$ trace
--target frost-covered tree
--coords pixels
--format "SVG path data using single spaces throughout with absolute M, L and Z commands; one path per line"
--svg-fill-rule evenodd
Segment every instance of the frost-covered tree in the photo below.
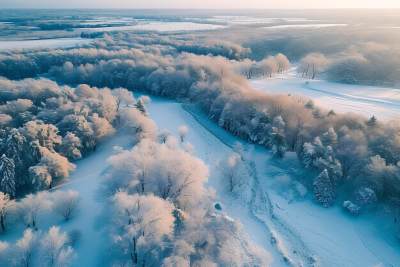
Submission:
M 40 146 L 48 148 L 50 150 L 54 151 L 55 147 L 61 143 L 62 139 L 60 135 L 58 135 L 58 131 L 57 127 L 51 124 L 47 124 L 42 121 L 29 121 L 24 125 L 23 130 L 24 135 L 30 140 L 39 142 Z
M 272 75 L 278 71 L 278 66 L 277 62 L 273 56 L 270 56 L 259 62 L 259 66 L 261 70 L 263 76 L 272 77 Z
M 52 176 L 49 172 L 49 169 L 45 166 L 41 165 L 37 165 L 29 168 L 29 173 L 30 179 L 32 182 L 32 186 L 34 190 L 38 191 L 50 188 L 52 183 Z
M 143 138 L 155 138 L 157 129 L 155 123 L 146 116 L 145 116 L 135 108 L 126 108 L 120 110 L 119 114 L 120 118 L 121 128 L 135 135 L 136 142 L 137 141 Z
M 80 138 L 83 147 L 85 151 L 89 151 L 94 149 L 96 143 L 93 130 L 90 124 L 85 116 L 81 115 L 70 114 L 64 117 L 57 125 L 62 134 L 69 132 L 73 133 Z
M 181 143 L 183 143 L 184 142 L 187 135 L 189 131 L 188 127 L 185 125 L 183 125 L 179 127 L 178 130 Z
M 5 193 L 1 192 L 0 193 L 0 224 L 2 232 L 6 231 L 7 216 L 10 211 L 11 208 L 14 207 L 15 203 L 13 200 L 11 200 L 9 195 Z
M 22 219 L 26 226 L 35 229 L 37 228 L 39 214 L 40 215 L 45 212 L 50 210 L 52 207 L 52 203 L 50 199 L 49 193 L 45 192 L 40 192 L 36 194 L 30 194 L 25 197 L 18 202 L 17 206 L 17 210 L 19 215 Z
M 286 56 L 280 53 L 275 56 L 276 63 L 277 62 L 278 69 L 278 73 L 282 73 L 286 71 L 290 68 L 291 65 L 290 62 Z
M 333 149 L 331 145 L 324 145 L 320 138 L 316 137 L 312 143 L 307 142 L 303 144 L 303 149 L 300 156 L 303 164 L 307 168 L 313 168 L 319 171 L 327 170 L 332 180 L 335 184 L 341 179 L 343 175 L 342 171 L 342 167 L 339 161 L 335 157 Z M 336 144 L 337 140 L 334 131 L 329 131 L 322 135 L 326 144 Z
M 5 127 L 9 125 L 10 123 L 11 125 L 12 120 L 13 120 L 11 116 L 7 114 L 4 114 L 0 113 L 0 125 L 1 127 Z
M 274 118 L 273 122 L 272 135 L 271 144 L 272 148 L 272 152 L 274 156 L 279 158 L 283 158 L 286 152 L 287 148 L 284 129 L 286 124 L 281 116 L 279 116 Z
M 186 259 L 190 260 L 190 266 L 268 266 L 270 262 L 270 255 L 258 246 L 251 244 L 247 238 L 242 235 L 240 228 L 240 224 L 223 215 L 217 214 L 201 215 L 197 214 L 192 217 L 187 219 L 184 230 L 175 242 L 171 256 L 166 259 L 167 263 L 177 257 L 181 260 Z
M 121 248 L 123 254 L 128 256 L 133 266 L 137 266 L 158 265 L 162 250 L 165 249 L 164 239 L 172 235 L 173 231 L 174 218 L 172 214 L 173 210 L 173 205 L 169 202 L 152 195 L 141 196 L 137 194 L 129 195 L 125 192 L 117 192 L 113 199 L 113 202 L 116 213 L 116 219 L 117 225 L 116 234 L 114 240 Z
M 243 185 L 247 183 L 249 179 L 245 166 L 240 155 L 236 153 L 232 153 L 226 160 L 222 162 L 220 166 L 224 180 L 224 181 L 228 186 L 229 192 L 234 193 L 234 192 L 239 193 L 243 193 L 244 190 Z
M 95 136 L 96 140 L 99 141 L 103 140 L 103 139 L 112 135 L 115 133 L 115 130 L 108 120 L 104 118 L 100 117 L 99 117 L 97 113 L 90 117 L 90 119 Z
M 16 193 L 15 169 L 14 161 L 6 156 L 7 155 L 3 154 L 0 159 L 0 190 L 5 193 L 11 196 L 11 197 L 15 197 Z
M 208 170 L 205 164 L 200 160 L 176 146 L 172 146 L 168 143 L 164 144 L 160 144 L 149 140 L 143 140 L 130 151 L 125 151 L 109 158 L 109 163 L 111 167 L 107 175 L 110 188 L 114 191 L 119 188 L 123 188 L 133 193 L 146 194 L 151 193 L 172 202 L 178 207 L 182 209 L 198 204 L 207 193 L 204 183 L 208 177 Z
M 33 266 L 33 259 L 34 255 L 37 250 L 37 234 L 31 229 L 26 229 L 23 234 L 23 237 L 16 242 L 16 256 L 15 260 L 17 264 L 22 266 L 27 267 Z
M 165 144 L 170 136 L 171 136 L 171 133 L 168 131 L 165 130 L 161 131 L 158 135 L 158 139 L 160 143 L 164 143 Z
M 136 101 L 135 105 L 136 109 L 138 109 L 142 114 L 147 115 L 146 104 L 148 104 L 150 102 L 150 98 L 147 96 L 142 96 Z
M 304 57 L 300 62 L 300 67 L 299 65 L 298 71 L 301 75 L 304 78 L 308 78 L 313 79 L 317 78 L 317 76 L 327 68 L 329 64 L 329 60 L 322 54 L 318 53 L 311 53 Z
M 334 203 L 336 196 L 335 188 L 330 178 L 327 170 L 325 169 L 314 179 L 313 184 L 313 190 L 315 198 L 322 206 L 327 207 L 331 206 Z
M 70 163 L 67 158 L 66 158 L 55 152 L 53 152 L 43 147 L 41 151 L 42 157 L 38 165 L 40 166 L 44 166 L 47 168 L 48 172 L 52 177 L 52 182 L 51 180 L 50 187 L 51 187 L 55 179 L 63 179 L 68 177 L 70 172 L 74 170 L 75 169 L 75 165 Z
M 82 155 L 80 150 L 82 146 L 80 139 L 73 133 L 69 132 L 63 137 L 62 142 L 60 148 L 60 153 L 66 157 L 71 160 L 75 160 L 79 159 L 83 156 Z
M 61 215 L 64 220 L 66 221 L 70 220 L 73 215 L 77 211 L 79 203 L 79 193 L 76 191 L 69 190 L 67 191 L 57 191 L 53 193 L 52 192 L 52 197 L 54 204 L 54 211 Z
M 66 233 L 60 231 L 59 227 L 52 226 L 47 233 L 41 240 L 41 250 L 42 260 L 41 262 L 45 264 L 45 266 L 53 267 L 54 266 L 61 267 L 70 265 L 71 261 L 74 256 L 74 251 L 71 246 L 68 245 L 68 237 Z
M 127 106 L 132 105 L 135 103 L 135 99 L 133 96 L 132 92 L 131 92 L 124 88 L 119 88 L 112 90 L 112 92 L 113 96 L 116 98 L 117 104 L 117 111 L 119 111 L 119 110 L 122 105 Z

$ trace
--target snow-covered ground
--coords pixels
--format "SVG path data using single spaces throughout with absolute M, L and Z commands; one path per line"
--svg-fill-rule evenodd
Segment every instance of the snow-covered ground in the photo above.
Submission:
M 194 31 L 214 30 L 224 28 L 227 26 L 220 25 L 200 23 L 188 22 L 174 22 L 152 21 L 142 21 L 138 24 L 134 25 L 119 26 L 105 27 L 91 28 L 86 31 L 101 31 L 105 32 L 114 31 L 147 31 L 168 32 Z
M 348 25 L 346 24 L 283 24 L 281 25 L 277 25 L 264 27 L 264 29 L 288 29 L 305 28 L 318 28 L 337 27 L 343 27 Z
M 202 20 L 203 20 L 216 23 L 220 23 L 237 25 L 241 25 L 264 24 L 268 24 L 286 22 L 284 23 L 293 22 L 307 22 L 316 21 L 306 18 L 289 18 L 281 17 L 283 18 L 273 17 L 263 17 L 243 16 L 212 16 L 214 17 L 204 19 L 203 17 Z
M 67 48 L 74 47 L 80 45 L 88 44 L 93 41 L 89 39 L 77 38 L 56 38 L 52 39 L 28 40 L 0 40 L 0 51 L 5 50 L 14 50 L 44 48 Z
M 226 193 L 220 182 L 220 176 L 218 172 L 218 162 L 232 152 L 231 146 L 239 140 L 223 130 L 199 113 L 193 116 L 179 104 L 172 101 L 154 99 L 149 108 L 150 116 L 154 119 L 161 129 L 165 128 L 176 134 L 178 127 L 183 124 L 187 125 L 190 130 L 186 140 L 195 146 L 194 153 L 209 165 L 211 174 L 209 185 L 216 190 L 218 201 L 222 203 L 223 210 L 228 215 L 244 224 L 244 229 L 255 243 L 265 248 L 272 253 L 273 260 L 273 266 L 283 266 L 288 265 L 282 259 L 282 253 L 296 266 L 396 266 L 400 261 L 400 246 L 386 224 L 376 214 L 369 217 L 352 218 L 348 216 L 338 208 L 325 209 L 312 202 L 308 194 L 302 198 L 293 198 L 291 183 L 295 182 L 290 169 L 298 167 L 295 163 L 290 166 L 289 162 L 296 162 L 296 158 L 291 154 L 288 161 L 278 162 L 272 159 L 268 151 L 260 147 L 243 144 L 249 148 L 249 163 L 254 163 L 255 173 L 258 183 L 253 183 L 253 193 L 265 195 L 254 202 L 250 202 L 257 207 L 250 207 L 242 200 L 235 200 Z M 279 248 L 271 244 L 271 233 L 278 240 Z M 282 186 L 276 186 L 281 183 L 287 183 Z
M 68 233 L 79 233 L 79 238 L 74 248 L 76 254 L 72 266 L 80 267 L 81 266 L 105 266 L 102 260 L 107 256 L 106 246 L 108 238 L 108 234 L 103 227 L 103 223 L 104 219 L 102 219 L 104 203 L 104 198 L 99 197 L 100 186 L 102 181 L 101 177 L 107 166 L 106 161 L 114 152 L 114 146 L 129 148 L 132 143 L 131 137 L 124 135 L 116 135 L 100 145 L 97 150 L 87 157 L 81 160 L 76 163 L 76 169 L 70 176 L 68 181 L 53 189 L 54 190 L 73 190 L 79 192 L 80 200 L 77 214 L 70 219 L 67 223 L 61 219 L 51 215 L 40 216 L 38 220 L 39 229 L 44 232 L 48 230 L 51 226 L 56 225 Z M 1 236 L 1 241 L 12 243 L 21 238 L 24 229 L 21 224 L 11 228 L 6 234 Z
M 292 71 L 288 75 L 265 79 L 259 79 L 251 80 L 251 84 L 255 89 L 269 93 L 276 94 L 287 94 L 307 97 L 312 99 L 320 107 L 326 109 L 332 109 L 339 113 L 351 112 L 361 114 L 369 117 L 374 115 L 379 119 L 385 120 L 400 119 L 400 89 L 370 86 L 342 84 L 320 80 L 308 80 L 297 77 Z

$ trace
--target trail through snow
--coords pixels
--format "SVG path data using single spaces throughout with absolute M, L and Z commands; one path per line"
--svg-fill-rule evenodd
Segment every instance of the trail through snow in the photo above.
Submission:
M 289 183 L 276 189 L 276 184 L 285 181 L 293 181 L 292 169 L 297 168 L 295 155 L 289 153 L 287 160 L 279 162 L 273 159 L 268 151 L 262 147 L 243 144 L 249 147 L 249 165 L 254 167 L 258 183 L 253 183 L 253 190 L 259 200 L 252 202 L 254 211 L 239 200 L 234 200 L 225 193 L 218 182 L 218 173 L 217 162 L 228 155 L 231 151 L 231 146 L 239 140 L 222 129 L 197 110 L 185 109 L 177 102 L 154 98 L 149 107 L 150 115 L 162 129 L 164 128 L 176 134 L 178 127 L 183 124 L 188 125 L 190 131 L 186 139 L 195 146 L 195 155 L 204 160 L 210 167 L 211 175 L 209 185 L 216 189 L 218 199 L 223 205 L 224 211 L 230 216 L 244 225 L 244 229 L 252 240 L 272 253 L 273 259 L 273 266 L 325 266 L 329 267 L 374 266 L 396 266 L 400 259 L 400 247 L 394 236 L 393 232 L 388 231 L 384 222 L 375 214 L 368 218 L 364 217 L 354 218 L 345 215 L 339 207 L 325 209 L 312 202 L 309 194 L 303 198 L 295 199 L 287 197 L 286 192 L 282 192 L 282 188 L 290 189 Z M 271 243 L 271 233 L 275 237 L 280 245 L 276 246 Z M 288 257 L 288 262 L 282 260 L 282 254 Z
M 264 248 L 272 254 L 273 260 L 272 266 L 286 266 L 288 265 L 299 266 L 303 259 L 296 259 L 298 255 L 293 255 L 292 251 L 286 247 L 286 240 L 282 240 L 276 229 L 271 229 L 269 225 L 261 218 L 267 211 L 259 209 L 257 214 L 251 210 L 247 204 L 236 199 L 230 197 L 221 186 L 218 165 L 221 160 L 226 158 L 233 152 L 232 148 L 233 144 L 239 140 L 223 131 L 219 133 L 215 133 L 219 128 L 217 127 L 213 129 L 205 128 L 202 122 L 198 121 L 198 117 L 193 116 L 188 112 L 183 109 L 181 104 L 174 102 L 153 97 L 149 109 L 150 116 L 156 123 L 160 129 L 165 129 L 177 136 L 177 130 L 180 125 L 187 125 L 190 130 L 187 136 L 187 141 L 194 145 L 194 153 L 208 165 L 211 173 L 208 185 L 215 189 L 217 194 L 217 201 L 222 203 L 223 211 L 230 217 L 241 222 L 244 226 L 244 230 L 254 243 Z M 282 247 L 278 250 L 276 245 L 271 242 L 273 236 Z M 259 197 L 259 193 L 254 192 L 254 198 Z M 253 185 L 253 190 L 260 187 L 256 185 Z M 267 218 L 271 218 L 270 214 L 266 214 Z

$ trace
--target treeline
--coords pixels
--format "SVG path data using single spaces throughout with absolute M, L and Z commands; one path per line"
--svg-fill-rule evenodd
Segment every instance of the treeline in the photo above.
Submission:
M 173 60 L 169 58 L 162 62 L 168 65 L 155 66 L 154 61 L 144 66 L 137 66 L 131 61 L 118 60 L 104 61 L 96 65 L 87 64 L 73 67 L 69 71 L 64 67 L 52 69 L 50 73 L 55 79 L 65 83 L 77 84 L 84 82 L 100 86 L 139 88 L 152 94 L 177 98 L 187 98 L 200 105 L 209 116 L 221 126 L 238 136 L 259 144 L 270 147 L 277 156 L 282 157 L 286 151 L 296 151 L 305 166 L 317 172 L 328 173 L 328 179 L 323 179 L 317 174 L 311 178 L 318 201 L 327 205 L 333 204 L 339 189 L 346 185 L 350 186 L 352 194 L 346 196 L 356 200 L 357 191 L 372 187 L 378 199 L 387 199 L 400 196 L 397 163 L 400 159 L 397 155 L 400 148 L 399 139 L 399 126 L 395 124 L 382 124 L 374 118 L 370 120 L 351 114 L 338 115 L 333 111 L 326 111 L 315 106 L 310 102 L 306 102 L 290 96 L 269 96 L 251 89 L 243 78 L 235 73 L 230 62 L 222 58 L 183 54 Z M 317 150 L 305 150 L 310 146 L 329 133 L 337 136 L 337 140 L 321 142 L 323 152 L 312 152 L 312 164 L 306 163 L 304 158 L 309 157 L 310 151 Z M 383 167 L 393 170 L 379 174 L 368 171 L 367 163 L 377 155 L 384 160 Z M 320 196 L 319 191 L 329 190 L 329 194 Z
M 136 58 L 103 60 L 93 63 L 83 63 L 86 57 L 84 53 L 79 56 L 80 64 L 73 64 L 60 56 L 60 62 L 64 61 L 64 65 L 52 67 L 47 75 L 60 82 L 74 85 L 85 83 L 99 87 L 138 89 L 156 95 L 189 100 L 200 105 L 210 118 L 229 131 L 242 138 L 271 148 L 277 157 L 282 157 L 286 151 L 295 151 L 304 165 L 315 173 L 309 180 L 314 189 L 317 200 L 325 205 L 332 205 L 339 195 L 343 198 L 347 198 L 362 205 L 359 192 L 372 190 L 378 200 L 386 200 L 399 197 L 399 154 L 400 148 L 399 127 L 396 123 L 386 124 L 374 118 L 369 119 L 349 114 L 338 115 L 333 111 L 326 111 L 306 101 L 290 96 L 269 96 L 251 89 L 244 78 L 236 74 L 236 64 L 222 57 L 198 56 L 189 53 L 163 55 L 167 50 L 159 49 L 159 45 L 155 45 L 156 49 L 152 54 L 150 46 Z
M 66 86 L 60 86 L 50 80 L 37 80 L 29 79 L 17 81 L 13 81 L 2 78 L 0 82 L 0 156 L 0 191 L 6 193 L 12 197 L 17 197 L 33 191 L 38 191 L 51 188 L 60 181 L 68 177 L 70 172 L 76 167 L 72 163 L 96 149 L 97 144 L 115 132 L 114 128 L 124 126 L 132 120 L 131 113 L 140 111 L 131 111 L 124 106 L 137 103 L 131 93 L 125 89 L 117 89 L 112 91 L 108 88 L 100 89 L 84 85 L 73 88 Z
M 399 38 L 393 33 L 395 29 L 365 25 L 361 27 L 339 27 L 328 30 L 322 29 L 313 31 L 297 29 L 293 31 L 269 33 L 255 30 L 248 33 L 244 32 L 237 33 L 243 41 L 243 45 L 251 49 L 250 58 L 260 60 L 270 55 L 281 53 L 285 54 L 292 62 L 300 62 L 302 66 L 300 71 L 301 75 L 311 78 L 318 76 L 333 81 L 352 84 L 358 84 L 388 86 L 397 86 L 400 82 L 400 71 L 398 67 L 400 63 L 400 50 L 398 46 Z M 313 66 L 318 69 L 313 71 Z

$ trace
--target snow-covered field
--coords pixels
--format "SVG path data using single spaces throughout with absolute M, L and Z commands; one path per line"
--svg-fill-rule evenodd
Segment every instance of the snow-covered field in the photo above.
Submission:
M 223 210 L 229 216 L 242 223 L 246 232 L 255 243 L 264 247 L 271 252 L 274 260 L 273 266 L 287 266 L 282 259 L 282 253 L 296 266 L 312 266 L 309 256 L 316 260 L 315 266 L 395 266 L 400 260 L 399 244 L 385 231 L 385 227 L 378 218 L 360 218 L 356 219 L 349 217 L 338 208 L 325 209 L 313 203 L 307 194 L 304 198 L 296 199 L 287 196 L 289 191 L 294 190 L 287 184 L 278 191 L 276 184 L 285 181 L 293 181 L 288 166 L 286 162 L 277 162 L 272 159 L 269 152 L 262 148 L 244 144 L 251 152 L 249 161 L 254 163 L 259 186 L 252 191 L 261 190 L 270 201 L 273 214 L 262 213 L 260 205 L 267 206 L 268 202 L 260 203 L 255 202 L 259 207 L 251 207 L 242 200 L 235 200 L 228 196 L 221 185 L 218 170 L 218 162 L 232 152 L 231 145 L 238 140 L 198 113 L 194 117 L 185 111 L 180 104 L 170 101 L 154 99 L 149 108 L 150 116 L 154 119 L 161 129 L 165 128 L 175 134 L 179 125 L 186 124 L 190 130 L 187 141 L 194 145 L 194 153 L 209 165 L 211 174 L 209 185 L 217 191 L 217 198 L 222 204 Z M 278 241 L 279 249 L 271 243 L 271 232 Z M 292 156 L 291 161 L 297 161 Z M 257 182 L 252 184 L 257 187 Z
M 378 119 L 387 120 L 400 119 L 400 89 L 358 85 L 352 85 L 336 83 L 320 80 L 308 80 L 296 77 L 293 73 L 285 76 L 263 79 L 257 79 L 251 81 L 252 86 L 258 90 L 274 94 L 287 94 L 307 97 L 312 99 L 319 107 L 329 110 L 332 109 L 336 112 L 344 113 L 349 112 L 358 113 L 368 117 L 375 115 Z
M 68 48 L 86 44 L 90 43 L 92 40 L 88 39 L 76 38 L 56 38 L 52 39 L 30 40 L 0 40 L 0 51 L 5 50 L 17 50 L 26 49 L 47 48 Z
M 236 25 L 242 25 L 263 24 L 267 24 L 285 22 L 285 23 L 292 22 L 305 22 L 316 21 L 305 18 L 284 18 L 264 17 L 242 16 L 214 16 L 211 18 L 204 19 L 207 21 L 219 23 L 229 24 Z
M 135 25 L 117 26 L 107 27 L 91 28 L 87 30 L 92 31 L 101 31 L 105 32 L 114 31 L 149 31 L 166 32 L 189 31 L 194 31 L 213 30 L 225 28 L 225 26 L 221 25 L 210 24 L 189 22 L 173 22 L 151 21 L 146 22 L 141 22 Z
M 263 27 L 266 29 L 290 29 L 295 28 L 293 29 L 300 28 L 319 28 L 338 27 L 343 27 L 348 25 L 346 24 L 281 24 L 283 25 L 278 25 Z

